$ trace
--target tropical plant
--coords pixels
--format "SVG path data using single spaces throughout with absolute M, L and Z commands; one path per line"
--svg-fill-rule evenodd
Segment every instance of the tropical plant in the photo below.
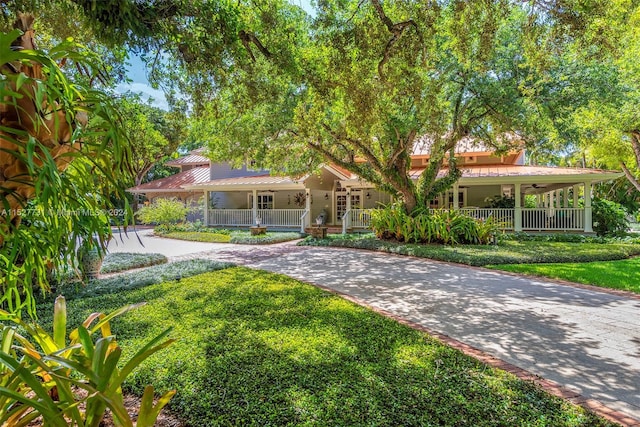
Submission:
M 485 220 L 477 220 L 456 210 L 438 210 L 431 212 L 425 209 L 415 210 L 412 215 L 405 214 L 402 204 L 395 203 L 382 208 L 371 211 L 371 226 L 378 239 L 392 239 L 400 242 L 413 243 L 475 244 L 485 244 L 490 242 L 499 228 L 499 224 L 491 217 Z
M 151 224 L 164 225 L 184 222 L 190 209 L 181 202 L 173 199 L 157 198 L 152 204 L 143 207 L 139 209 L 136 215 L 141 222 L 145 224 Z
M 79 44 L 66 41 L 46 53 L 36 49 L 34 44 L 33 17 L 20 15 L 12 32 L 0 34 L 0 110 L 2 117 L 0 132 L 0 208 L 3 214 L 0 220 L 0 303 L 11 312 L 25 308 L 34 315 L 33 287 L 48 289 L 48 272 L 77 264 L 78 246 L 90 236 L 93 247 L 103 250 L 110 235 L 109 220 L 112 195 L 124 201 L 124 211 L 129 210 L 120 180 L 130 175 L 127 165 L 130 154 L 116 124 L 118 116 L 112 106 L 108 95 L 68 79 L 59 66 L 59 62 L 72 61 L 91 75 L 99 73 L 99 58 Z
M 122 351 L 111 331 L 109 321 L 135 308 L 142 304 L 126 306 L 109 314 L 93 313 L 77 328 L 67 335 L 67 312 L 65 298 L 60 295 L 55 301 L 53 317 L 53 330 L 51 335 L 41 328 L 38 324 L 24 321 L 15 314 L 0 309 L 0 320 L 14 324 L 2 328 L 0 359 L 0 422 L 13 426 L 25 426 L 41 416 L 45 425 L 58 426 L 76 425 L 89 427 L 101 425 L 107 407 L 111 412 L 118 425 L 133 426 L 133 422 L 125 407 L 122 392 L 122 384 L 135 368 L 148 357 L 171 344 L 174 339 L 165 339 L 171 330 L 166 330 L 154 338 L 127 360 L 121 360 Z M 175 394 L 175 390 L 167 392 L 154 403 L 154 388 L 148 385 L 144 392 L 136 423 L 138 427 L 153 426 L 160 411 Z M 99 331 L 100 337 L 93 338 Z

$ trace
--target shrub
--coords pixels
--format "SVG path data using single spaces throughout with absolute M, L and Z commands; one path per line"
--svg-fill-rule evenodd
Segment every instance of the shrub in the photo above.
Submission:
M 151 205 L 142 207 L 136 214 L 140 221 L 145 224 L 171 224 L 185 221 L 188 210 L 181 201 L 159 198 Z
M 593 227 L 598 236 L 620 236 L 625 235 L 629 227 L 626 210 L 618 203 L 604 199 L 594 199 L 592 204 L 593 210 Z

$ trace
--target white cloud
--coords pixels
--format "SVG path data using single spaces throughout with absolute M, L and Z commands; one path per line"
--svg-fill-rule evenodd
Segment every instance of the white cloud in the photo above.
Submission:
M 168 103 L 163 92 L 160 90 L 152 88 L 149 84 L 135 82 L 131 83 L 121 83 L 116 88 L 116 92 L 123 93 L 129 91 L 140 95 L 144 101 L 151 99 L 152 105 L 157 107 L 166 111 L 169 109 Z

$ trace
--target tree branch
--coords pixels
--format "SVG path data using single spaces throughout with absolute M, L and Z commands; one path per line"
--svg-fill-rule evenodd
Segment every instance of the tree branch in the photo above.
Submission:
M 385 13 L 379 0 L 371 0 L 371 2 L 381 20 L 392 35 L 391 39 L 388 41 L 382 58 L 378 65 L 378 73 L 381 78 L 384 78 L 384 66 L 389 61 L 393 47 L 402 36 L 406 27 L 413 26 L 416 30 L 419 33 L 417 24 L 412 20 L 410 20 L 394 24 L 391 20 Z
M 257 37 L 253 33 L 248 33 L 244 30 L 240 30 L 239 37 L 250 56 L 252 61 L 255 62 L 256 60 L 250 45 L 252 42 L 258 49 L 266 58 L 271 58 L 271 53 L 263 45 Z

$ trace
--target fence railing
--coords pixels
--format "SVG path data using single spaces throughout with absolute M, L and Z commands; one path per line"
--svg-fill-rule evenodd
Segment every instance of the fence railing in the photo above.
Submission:
M 522 229 L 526 231 L 563 230 L 573 230 L 577 231 L 584 230 L 584 208 L 522 208 Z
M 305 211 L 304 209 L 263 209 L 257 211 L 257 215 L 261 217 L 263 227 L 264 226 L 281 226 L 296 227 L 300 225 L 300 220 Z
M 210 209 L 208 212 L 208 226 L 251 226 L 256 224 L 253 218 L 253 211 L 250 209 Z
M 584 230 L 584 208 L 521 208 L 521 227 L 523 231 L 579 231 Z M 266 210 L 258 210 L 257 214 L 261 217 L 261 223 L 265 226 L 304 227 L 304 218 L 310 214 L 303 209 L 270 209 Z M 241 226 L 246 227 L 255 225 L 255 220 L 252 209 L 214 209 L 209 211 L 208 225 L 217 226 Z M 515 230 L 515 209 L 501 208 L 460 208 L 460 211 L 477 219 L 486 219 L 492 216 L 502 229 L 509 230 Z M 344 232 L 348 229 L 366 229 L 370 227 L 370 215 L 371 209 L 351 209 L 345 213 L 342 219 Z

